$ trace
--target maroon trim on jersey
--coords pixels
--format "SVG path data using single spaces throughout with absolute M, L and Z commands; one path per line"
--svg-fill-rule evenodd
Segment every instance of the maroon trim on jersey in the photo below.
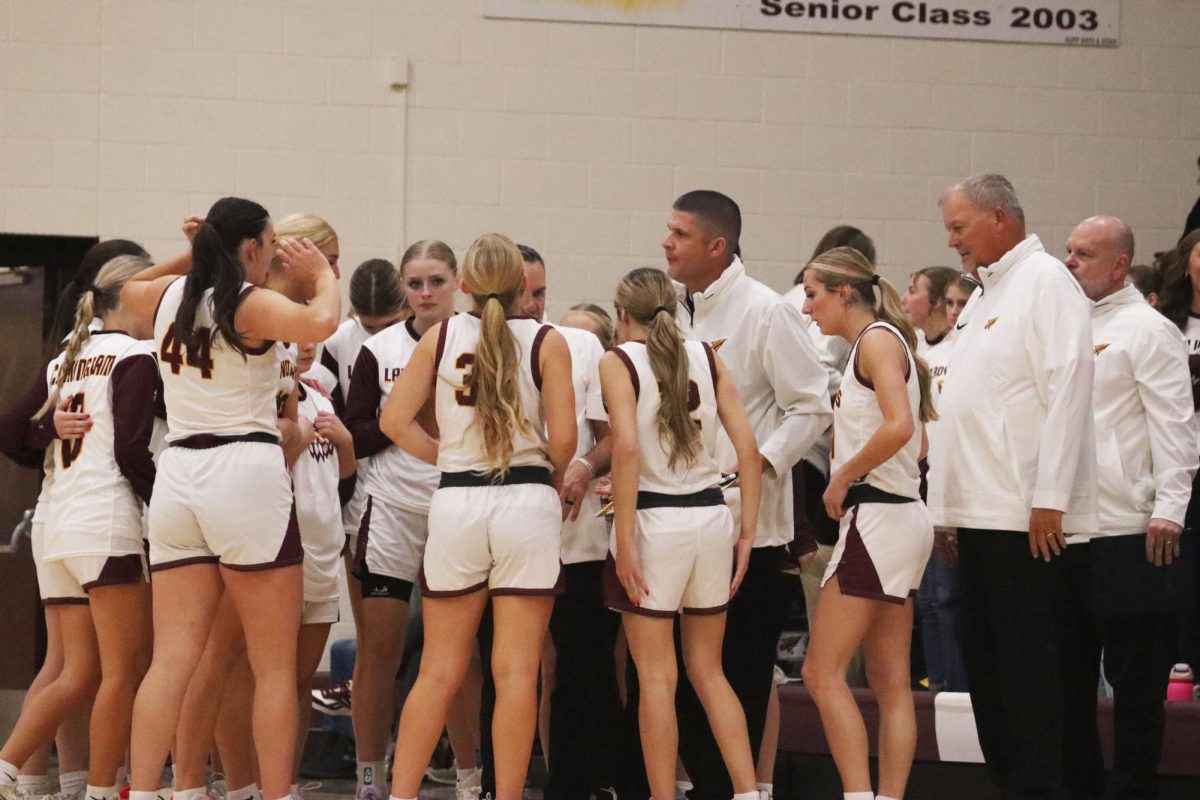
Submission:
M 118 334 L 129 337 L 129 335 L 126 331 L 117 329 L 106 329 L 102 330 L 98 330 L 90 332 L 91 337 L 114 334 Z
M 854 507 L 852 511 L 844 549 L 839 564 L 835 571 L 841 593 L 846 595 L 887 602 L 903 605 L 907 598 L 899 598 L 888 595 L 884 592 L 879 575 L 857 527 L 857 518 L 861 507 Z
M 875 390 L 873 382 L 864 377 L 859 368 L 859 353 L 858 346 L 865 335 L 868 331 L 877 329 L 886 331 L 892 334 L 899 340 L 906 355 L 911 355 L 907 345 L 901 336 L 887 326 L 873 324 L 864 329 L 854 343 L 854 349 L 853 372 L 859 383 L 871 391 Z M 905 381 L 907 382 L 911 374 L 911 359 L 906 359 Z
M 267 354 L 275 345 L 275 340 L 264 340 L 264 343 L 258 347 L 251 347 L 247 346 L 244 348 L 247 355 L 259 356 Z M 251 285 L 242 289 L 238 296 L 235 306 L 235 311 L 248 296 L 258 287 Z
M 422 336 L 416 331 L 413 317 L 410 317 L 404 321 L 405 330 L 407 331 L 414 341 L 419 342 Z
M 714 351 L 708 342 L 702 341 L 701 343 L 703 347 L 711 374 L 714 390 L 716 389 L 718 382 L 718 374 Z
M 717 606 L 698 608 L 684 607 L 681 613 L 689 615 L 700 616 L 704 616 L 724 613 L 728 610 L 729 603 L 727 602 Z
M 220 560 L 214 555 L 212 556 L 199 556 L 180 559 L 174 561 L 152 564 L 149 569 L 151 573 L 182 567 L 200 564 L 217 564 Z
M 113 429 L 113 454 L 119 469 L 143 503 L 149 504 L 156 472 L 150 446 L 154 423 L 156 397 L 161 393 L 161 377 L 156 360 L 150 354 L 141 354 L 119 360 L 111 373 Z
M 355 489 L 357 485 L 357 471 L 344 478 L 339 479 L 338 489 L 339 503 L 343 508 L 350 502 L 353 497 Z
M 151 320 L 152 325 L 156 325 L 158 313 L 166 293 L 170 288 L 179 278 L 183 278 L 185 276 L 178 276 L 167 284 L 156 303 L 154 311 Z
M 630 599 L 616 572 L 615 560 L 610 552 L 606 559 L 603 571 L 602 582 L 602 591 L 604 604 L 607 608 L 623 613 L 631 613 L 653 618 L 674 618 L 678 612 L 671 610 L 665 610 L 647 609 L 634 605 Z
M 553 328 L 548 325 L 543 325 L 539 329 L 534 338 L 531 348 L 531 361 L 530 366 L 533 379 L 535 385 L 540 392 L 542 388 L 542 374 L 540 362 L 540 351 L 546 336 Z
M 486 590 L 488 586 L 487 579 L 466 588 L 457 590 L 434 590 L 429 588 L 423 567 L 419 571 L 418 576 L 418 580 L 422 596 L 432 598 L 440 598 L 461 597 L 482 590 Z
M 105 563 L 96 579 L 82 585 L 83 591 L 88 592 L 95 588 L 107 586 L 136 584 L 144 582 L 146 578 L 143 565 L 143 558 L 139 553 L 119 556 L 111 556 L 106 559 Z
M 320 362 L 334 377 L 334 387 L 331 394 L 331 398 L 336 416 L 343 417 L 345 410 L 345 396 L 342 390 L 342 385 L 340 375 L 340 364 L 328 348 L 323 347 Z
M 31 419 L 48 397 L 48 389 L 43 369 L 28 390 L 0 415 L 0 452 L 21 466 L 36 469 L 42 467 L 46 448 L 55 437 L 52 420 L 53 410 L 37 420 Z
M 86 598 L 65 597 L 61 598 L 45 598 L 40 601 L 43 606 L 62 605 L 87 605 L 90 601 Z
M 343 421 L 346 428 L 350 431 L 354 446 L 356 459 L 364 459 L 383 451 L 394 444 L 382 431 L 379 426 L 379 410 L 383 395 L 379 385 L 379 365 L 375 354 L 364 345 L 360 350 L 352 372 Z
M 434 370 L 436 374 L 444 355 L 448 329 L 449 318 L 440 323 L 435 354 Z
M 612 350 L 624 364 L 629 374 L 635 395 L 635 401 L 640 395 L 640 380 L 638 376 L 637 370 L 629 356 L 622 348 L 618 347 Z
M 297 565 L 303 562 L 304 552 L 299 529 L 294 499 L 293 500 L 285 533 L 279 550 L 272 561 L 259 564 L 247 565 L 240 565 L 221 563 L 221 566 L 227 569 L 240 572 L 248 572 L 263 571 Z

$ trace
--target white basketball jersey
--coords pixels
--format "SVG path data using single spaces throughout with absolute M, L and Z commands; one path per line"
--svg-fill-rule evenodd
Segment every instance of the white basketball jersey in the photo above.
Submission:
M 919 499 L 919 469 L 917 464 L 921 446 L 920 421 L 920 389 L 914 358 L 898 329 L 884 322 L 876 322 L 866 327 L 853 346 L 839 392 L 834 401 L 834 435 L 832 459 L 832 470 L 836 470 L 861 450 L 883 423 L 883 418 L 873 386 L 858 373 L 858 349 L 863 335 L 871 330 L 881 328 L 893 333 L 903 345 L 907 360 L 906 388 L 915 428 L 913 436 L 897 453 L 855 483 L 866 483 L 878 489 L 900 496 L 915 499 Z
M 430 502 L 439 482 L 440 472 L 438 468 L 423 461 L 393 444 L 369 458 L 363 482 L 368 494 L 395 506 L 423 514 L 428 512 Z M 407 365 L 420 339 L 410 320 L 392 326 L 367 339 L 362 347 L 373 355 L 380 396 L 378 411 L 382 410 L 396 379 Z
M 54 459 L 53 481 L 49 482 L 46 541 L 43 555 L 49 560 L 73 556 L 96 555 L 121 555 L 141 552 L 141 502 L 117 463 L 114 445 L 113 373 L 124 360 L 135 358 L 153 359 L 152 351 L 144 344 L 121 332 L 95 332 L 83 345 L 61 390 L 60 398 L 74 397 L 69 410 L 90 414 L 92 427 L 82 438 L 71 440 L 56 439 L 51 447 Z M 65 356 L 61 354 L 46 367 L 47 385 L 52 387 Z
M 639 342 L 627 342 L 614 349 L 629 371 L 637 399 L 637 429 L 641 468 L 639 490 L 674 495 L 692 494 L 717 485 L 721 477 L 716 457 L 717 435 L 719 427 L 716 396 L 716 364 L 711 347 L 706 342 L 684 341 L 684 347 L 688 360 L 689 409 L 692 418 L 700 424 L 700 451 L 691 465 L 679 459 L 672 469 L 667 444 L 660 438 L 657 415 L 661 404 L 660 388 L 652 370 L 646 344 Z
M 948 375 L 955 339 L 955 330 L 952 326 L 945 335 L 932 343 L 927 342 L 922 334 L 918 330 L 918 341 L 917 356 L 924 360 L 928 367 L 930 376 L 930 395 L 935 411 L 938 405 L 943 387 Z M 929 450 L 932 451 L 932 442 L 936 429 L 936 421 L 926 422 L 926 434 L 930 440 Z
M 335 404 L 343 404 L 349 392 L 351 375 L 361 347 L 371 335 L 361 324 L 357 318 L 351 318 L 342 322 L 334 333 L 323 343 L 321 357 L 305 375 L 318 381 L 335 400 Z
M 296 366 L 298 362 L 299 352 L 298 345 L 284 342 L 274 342 L 274 350 L 278 369 L 277 374 L 276 397 L 276 417 L 282 416 L 289 396 L 295 388 L 298 379 Z
M 242 355 L 222 341 L 211 314 L 212 290 L 206 291 L 196 310 L 195 318 L 200 342 L 199 352 L 189 352 L 175 334 L 174 323 L 186 279 L 173 281 L 164 293 L 154 319 L 154 334 L 163 384 L 168 421 L 168 443 L 199 434 L 238 436 L 253 433 L 267 433 L 278 438 L 276 397 L 279 369 L 273 341 Z M 241 293 L 242 298 L 256 287 L 246 282 Z
M 440 434 L 438 469 L 444 472 L 489 472 L 493 469 L 486 459 L 480 427 L 475 424 L 475 395 L 470 383 L 482 321 L 474 314 L 459 314 L 442 323 L 437 347 L 435 392 L 436 414 Z M 519 363 L 517 370 L 518 395 L 527 431 L 514 430 L 513 453 L 509 467 L 532 466 L 550 468 L 544 417 L 541 401 L 540 346 L 550 327 L 530 318 L 510 318 L 506 324 L 516 338 Z
M 305 551 L 306 571 L 314 567 L 323 575 L 337 575 L 340 562 L 338 546 L 344 538 L 339 495 L 339 460 L 336 448 L 328 439 L 315 435 L 308 448 L 299 455 L 291 470 L 298 526 Z M 321 411 L 333 413 L 333 406 L 330 400 L 310 386 L 300 386 L 298 404 L 298 415 L 314 422 Z

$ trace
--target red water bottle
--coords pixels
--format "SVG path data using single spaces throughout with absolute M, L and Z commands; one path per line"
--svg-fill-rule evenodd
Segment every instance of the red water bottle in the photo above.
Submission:
M 1167 702 L 1189 702 L 1193 700 L 1194 694 L 1193 684 L 1194 678 L 1192 669 L 1187 663 L 1176 663 L 1170 674 L 1166 697 Z

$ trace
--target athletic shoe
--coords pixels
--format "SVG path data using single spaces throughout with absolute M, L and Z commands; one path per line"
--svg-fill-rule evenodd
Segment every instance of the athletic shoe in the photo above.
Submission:
M 225 800 L 228 794 L 227 781 L 222 773 L 214 772 L 209 774 L 207 781 L 207 793 L 210 800 Z
M 388 800 L 388 792 L 377 785 L 373 784 L 368 786 L 363 787 L 356 800 Z
M 434 783 L 451 786 L 456 785 L 457 781 L 457 768 L 452 764 L 447 767 L 441 767 L 429 766 L 425 772 L 426 779 Z
M 331 716 L 351 716 L 351 706 L 352 681 L 348 680 L 322 689 L 313 689 L 311 693 L 313 709 Z
M 27 800 L 25 793 L 20 789 L 16 783 L 0 785 L 0 800 Z
M 481 787 L 477 785 L 471 786 L 457 785 L 455 791 L 455 800 L 480 800 Z
M 297 786 L 295 792 L 292 796 L 298 800 L 304 800 L 305 792 L 314 791 L 321 788 L 323 784 L 318 781 L 313 781 L 311 782 Z

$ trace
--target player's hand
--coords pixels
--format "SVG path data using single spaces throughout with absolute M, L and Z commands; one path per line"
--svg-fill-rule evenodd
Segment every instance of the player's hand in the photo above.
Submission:
M 801 572 L 805 572 L 814 562 L 818 554 L 817 549 L 800 556 L 798 560 L 798 567 Z
M 730 588 L 730 598 L 734 596 L 738 590 L 745 576 L 754 542 L 754 536 L 741 535 L 735 543 L 734 548 L 735 569 Z
M 822 498 L 826 512 L 831 519 L 840 520 L 845 514 L 844 503 L 849 487 L 849 482 L 842 477 L 840 473 L 835 473 L 831 478 L 828 486 Z
M 1180 545 L 1183 529 L 1177 524 L 1161 518 L 1152 518 L 1148 525 L 1146 541 L 1146 553 L 1147 561 L 1155 566 L 1171 565 L 1174 559 L 1180 556 Z
M 67 410 L 75 398 L 73 394 L 60 401 L 55 409 L 53 417 L 55 430 L 59 439 L 66 440 L 72 440 L 81 438 L 92 429 L 91 415 L 85 412 L 75 412 Z
M 316 429 L 312 421 L 303 416 L 299 416 L 297 420 L 297 427 L 300 444 L 303 448 L 307 448 L 313 440 L 316 434 Z
M 334 275 L 333 271 L 327 259 L 309 239 L 305 238 L 300 240 L 290 239 L 284 239 L 278 243 L 278 252 L 285 268 L 294 279 L 312 283 L 325 274 Z
M 320 411 L 312 424 L 316 433 L 337 447 L 343 447 L 352 444 L 352 438 L 349 431 L 335 414 L 325 411 Z
M 950 528 L 934 527 L 934 547 L 945 565 L 949 567 L 956 567 L 958 559 L 957 529 Z
M 186 217 L 182 225 L 182 231 L 190 244 L 193 244 L 196 235 L 201 224 L 205 221 L 205 217 L 194 215 Z
M 616 569 L 619 580 L 631 602 L 635 606 L 640 606 L 643 600 L 648 594 L 648 589 L 643 575 L 639 557 L 636 551 L 636 547 L 631 544 L 627 547 L 617 546 L 616 561 Z
M 612 489 L 610 477 L 606 476 L 597 480 L 594 492 L 603 502 L 607 502 L 611 500 Z
M 1032 557 L 1036 559 L 1040 557 L 1048 563 L 1054 556 L 1060 555 L 1066 547 L 1066 538 L 1062 528 L 1063 512 L 1053 509 L 1033 508 L 1030 516 L 1029 535 L 1029 543 Z
M 592 473 L 585 464 L 580 462 L 579 458 L 570 462 L 564 473 L 562 484 L 558 491 L 562 505 L 562 517 L 564 521 L 577 519 L 585 496 L 592 478 Z

